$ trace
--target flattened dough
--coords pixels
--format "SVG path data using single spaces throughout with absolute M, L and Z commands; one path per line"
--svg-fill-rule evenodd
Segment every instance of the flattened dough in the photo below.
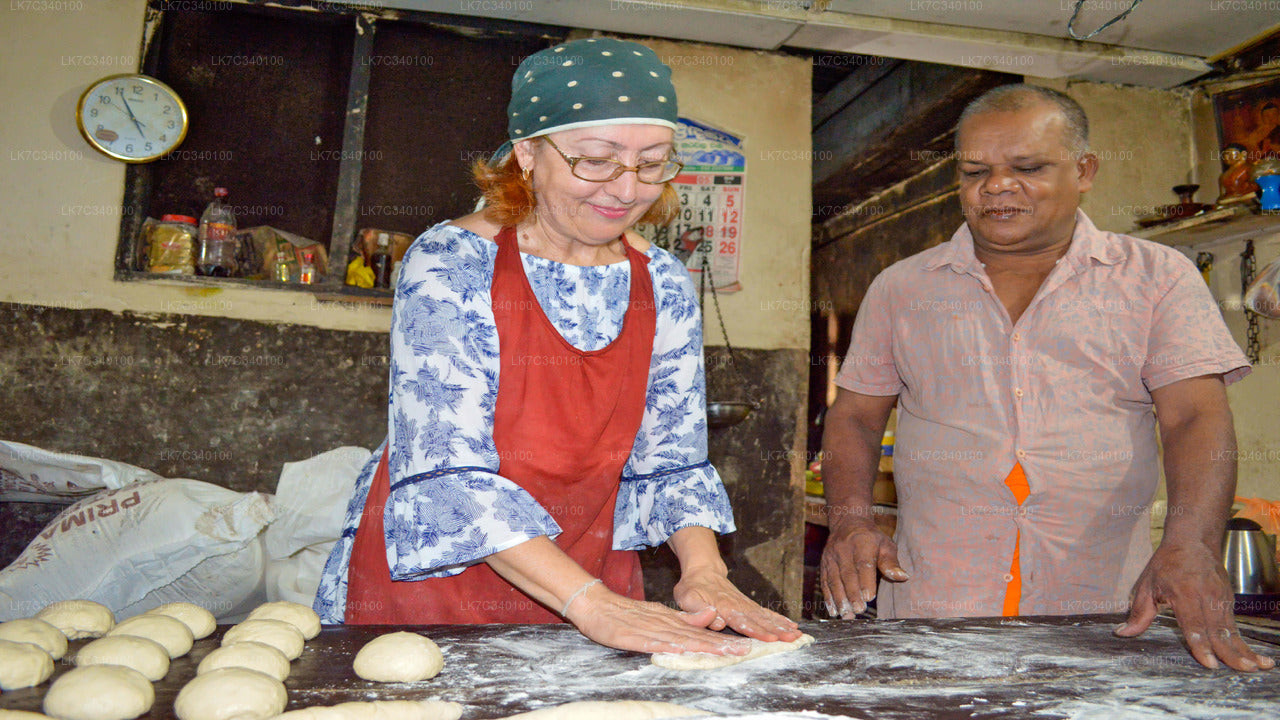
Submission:
M 234 667 L 219 669 L 197 676 L 184 686 L 175 700 L 174 709 L 179 720 L 262 720 L 275 717 L 283 711 L 287 703 L 287 693 L 282 683 L 270 676 L 250 669 Z
M 53 661 L 49 654 L 37 645 L 30 643 L 0 640 L 0 689 L 8 691 L 35 686 L 47 680 L 53 672 Z
M 227 667 L 240 667 L 264 673 L 282 682 L 289 676 L 291 669 L 289 659 L 278 649 L 270 645 L 254 641 L 240 641 L 214 649 L 202 660 L 197 668 L 197 675 L 202 675 L 215 670 Z
M 60 720 L 131 720 L 149 711 L 154 701 L 154 691 L 151 683 L 139 672 L 131 668 L 114 665 L 96 665 L 72 669 L 56 679 L 43 700 L 43 709 L 46 714 Z
M 705 653 L 657 653 L 652 655 L 651 662 L 661 667 L 678 670 L 698 670 L 722 668 L 753 660 L 773 654 L 794 651 L 813 643 L 815 639 L 806 633 L 794 641 L 761 642 L 755 639 L 750 640 L 751 647 L 748 653 L 740 656 L 726 655 L 716 655 Z
M 216 620 L 212 613 L 201 606 L 185 602 L 174 602 L 158 606 L 144 613 L 148 615 L 163 615 L 175 618 L 187 626 L 196 640 L 202 639 L 212 633 L 216 626 Z
M 713 714 L 698 709 L 667 702 L 626 700 L 628 701 L 586 701 L 569 703 L 510 716 L 505 720 L 597 720 L 603 718 L 610 720 L 648 720 L 658 718 L 669 718 L 703 716 Z
M 70 640 L 101 637 L 115 626 L 114 613 L 104 605 L 90 600 L 76 599 L 53 603 L 38 612 L 35 617 L 54 625 Z
M 50 655 L 52 660 L 57 660 L 63 657 L 67 649 L 67 637 L 55 626 L 43 620 L 32 618 L 10 620 L 0 624 L 0 639 L 37 645 Z
M 190 651 L 194 642 L 193 634 L 184 623 L 170 616 L 142 614 L 122 621 L 107 633 L 107 637 L 119 635 L 131 635 L 152 640 L 163 646 L 171 658 L 179 658 Z
M 249 613 L 246 620 L 263 619 L 271 619 L 287 622 L 295 626 L 303 635 L 306 640 L 314 638 L 320 631 L 321 624 L 319 616 L 311 607 L 288 601 L 276 601 L 262 604 Z
M 48 716 L 41 713 L 17 710 L 9 710 L 0 708 L 0 720 L 49 720 Z
M 132 668 L 153 682 L 161 679 L 167 674 L 170 664 L 170 657 L 166 648 L 155 641 L 145 637 L 122 634 L 97 639 L 87 644 L 76 654 L 75 660 L 76 666 L 105 665 L 119 665 Z
M 459 720 L 464 708 L 458 703 L 434 700 L 409 701 L 398 700 L 393 701 L 349 702 L 333 706 L 316 706 L 284 713 L 273 720 Z
M 221 645 L 225 646 L 245 640 L 263 643 L 276 648 L 290 660 L 300 657 L 305 641 L 301 631 L 287 622 L 277 620 L 263 619 L 261 620 L 247 620 L 230 628 L 222 638 Z
M 443 656 L 437 645 L 427 637 L 411 632 L 395 632 L 380 636 L 365 644 L 357 654 L 353 663 L 354 672 L 363 679 L 381 682 L 415 682 L 431 678 L 438 674 L 443 667 Z

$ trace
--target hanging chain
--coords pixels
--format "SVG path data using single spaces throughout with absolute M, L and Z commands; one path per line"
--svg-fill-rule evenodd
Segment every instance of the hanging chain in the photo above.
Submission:
M 1246 347 L 1246 353 L 1250 363 L 1257 365 L 1260 361 L 1259 321 L 1257 313 L 1242 305 L 1247 320 Z M 1241 287 L 1242 297 L 1254 279 L 1256 272 L 1256 258 L 1252 240 L 1247 240 L 1245 250 L 1241 256 Z
M 701 256 L 700 301 L 701 306 L 705 288 L 709 280 L 718 322 L 727 350 L 732 371 L 736 376 L 739 372 L 736 363 L 735 354 L 729 340 L 718 300 L 718 296 L 707 255 L 703 249 Z
M 1141 0 L 1133 0 L 1131 6 L 1123 12 L 1087 35 L 1082 37 L 1075 32 L 1074 24 L 1079 14 L 1085 0 L 1076 0 L 1075 7 L 1067 27 L 1069 35 L 1074 39 L 1080 41 L 1088 40 L 1114 24 L 1125 18 L 1143 1 Z

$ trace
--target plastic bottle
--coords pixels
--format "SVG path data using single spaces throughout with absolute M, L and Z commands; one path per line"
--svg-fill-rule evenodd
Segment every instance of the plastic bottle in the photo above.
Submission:
M 315 279 L 315 268 L 313 260 L 313 253 L 310 251 L 305 251 L 301 262 L 299 276 L 299 282 L 303 284 L 313 284 Z
M 198 267 L 200 274 L 208 276 L 227 277 L 235 275 L 237 267 L 235 258 L 236 244 L 236 221 L 234 213 L 229 207 L 223 204 L 223 200 L 228 194 L 227 189 L 219 187 L 214 190 L 215 198 L 207 207 L 201 217 L 199 225 L 200 258 Z
M 291 269 L 289 264 L 291 247 L 287 248 L 282 245 L 277 248 L 275 268 L 275 277 L 277 281 L 287 283 L 291 281 Z
M 391 288 L 392 262 L 389 244 L 390 239 L 388 233 L 379 233 L 376 248 L 372 254 L 370 263 L 375 275 L 375 288 Z

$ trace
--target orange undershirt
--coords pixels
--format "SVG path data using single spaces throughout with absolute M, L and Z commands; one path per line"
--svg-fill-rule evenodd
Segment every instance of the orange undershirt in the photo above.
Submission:
M 1019 604 L 1021 596 L 1020 553 L 1019 555 L 1020 530 L 1015 540 L 1015 547 L 1010 572 L 1012 579 L 1008 584 L 1003 604 L 1003 616 L 1017 616 L 1019 612 Z M 1019 506 L 1024 502 L 1031 492 L 1024 472 L 1019 463 L 1015 465 L 1004 482 L 1012 492 Z

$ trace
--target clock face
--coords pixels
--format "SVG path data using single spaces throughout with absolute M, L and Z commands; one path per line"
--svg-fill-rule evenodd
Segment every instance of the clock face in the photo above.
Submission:
M 185 136 L 188 125 L 187 110 L 178 95 L 166 85 L 145 75 L 129 74 L 106 77 L 91 85 L 81 97 L 77 109 L 77 120 L 81 134 L 96 149 L 110 157 L 127 162 L 140 163 L 157 159 L 178 146 Z

